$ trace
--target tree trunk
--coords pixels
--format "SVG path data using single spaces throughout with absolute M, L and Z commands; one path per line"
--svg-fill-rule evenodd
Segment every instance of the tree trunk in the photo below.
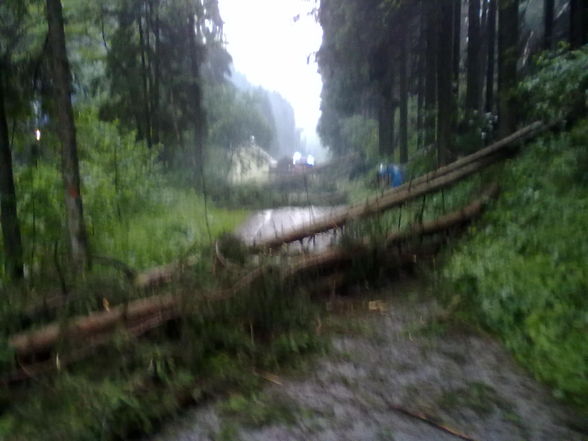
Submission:
M 379 102 L 378 119 L 379 149 L 381 156 L 392 157 L 394 153 L 395 127 L 395 108 L 388 94 L 383 94 L 380 98 Z
M 84 221 L 82 197 L 80 190 L 80 178 L 75 125 L 71 100 L 71 79 L 69 63 L 67 58 L 61 0 L 46 0 L 46 9 L 48 25 L 48 38 L 51 55 L 53 84 L 58 125 L 58 132 L 62 147 L 62 174 L 64 183 L 66 214 L 73 265 L 79 270 L 84 270 L 89 264 L 89 258 L 86 229 Z
M 398 244 L 416 237 L 431 235 L 456 228 L 470 221 L 480 214 L 489 201 L 498 195 L 498 185 L 493 184 L 483 191 L 481 197 L 458 210 L 440 217 L 434 220 L 412 225 L 403 230 L 392 233 L 386 237 L 383 247 L 389 249 Z M 361 258 L 370 251 L 368 240 L 352 249 L 340 248 L 333 248 L 321 253 L 303 257 L 293 264 L 288 270 L 289 276 L 305 274 L 339 266 Z
M 586 7 L 585 3 L 588 3 L 588 0 L 570 0 L 570 29 L 569 33 L 570 37 L 570 44 L 572 49 L 576 49 L 582 46 L 586 41 L 585 28 L 586 24 L 585 21 Z
M 498 132 L 498 137 L 503 137 L 515 131 L 518 123 L 518 115 L 516 99 L 514 94 L 517 83 L 517 65 L 519 53 L 518 47 L 519 37 L 519 0 L 498 0 L 499 10 L 499 67 L 498 90 L 498 113 L 499 117 Z
M 489 0 L 488 11 L 487 41 L 488 47 L 488 54 L 486 76 L 486 93 L 485 112 L 492 114 L 494 110 L 494 98 L 495 76 L 496 41 L 497 0 Z
M 554 18 L 555 0 L 544 0 L 544 50 L 551 50 L 553 47 Z
M 438 56 L 437 47 L 438 41 L 437 37 L 438 19 L 436 6 L 429 2 L 426 8 L 427 21 L 426 36 L 426 48 L 427 58 L 425 78 L 425 145 L 430 146 L 435 143 L 436 125 L 437 83 L 437 74 Z
M 153 142 L 157 144 L 160 142 L 160 118 L 161 114 L 160 107 L 160 87 L 161 79 L 160 81 L 161 74 L 160 57 L 162 56 L 161 52 L 160 19 L 159 2 L 157 1 L 154 6 L 155 12 L 154 10 L 155 17 L 153 25 L 155 34 L 155 48 L 153 81 L 152 100 L 151 111 L 153 134 Z
M 189 91 L 191 100 L 193 125 L 194 129 L 194 150 L 192 158 L 195 176 L 202 178 L 200 171 L 202 170 L 203 164 L 204 138 L 204 114 L 202 110 L 202 92 L 200 83 L 201 79 L 200 74 L 200 59 L 199 55 L 201 51 L 196 40 L 196 26 L 194 12 L 189 10 L 188 25 L 186 29 L 189 51 L 190 49 L 190 60 L 191 75 Z
M 454 25 L 454 0 L 439 0 L 439 15 L 440 19 L 439 23 L 438 36 L 439 46 L 438 53 L 439 59 L 437 76 L 438 104 L 438 123 L 437 146 L 437 157 L 438 165 L 443 165 L 447 163 L 450 155 L 450 147 L 454 131 L 456 106 L 453 88 L 454 62 L 454 46 L 453 48 L 455 26 Z
M 408 44 L 409 36 L 408 27 L 405 23 L 402 27 L 402 40 L 400 43 L 400 59 L 398 64 L 400 72 L 399 79 L 400 99 L 399 144 L 399 151 L 400 155 L 399 159 L 400 163 L 405 164 L 408 160 L 408 102 L 409 98 L 408 81 Z
M 452 50 L 453 70 L 453 76 L 452 80 L 453 86 L 452 91 L 456 98 L 459 96 L 460 76 L 461 41 L 461 27 L 462 17 L 461 12 L 462 0 L 451 0 L 451 7 L 453 11 L 452 25 L 453 31 L 453 46 Z
M 139 40 L 140 44 L 141 74 L 143 97 L 143 115 L 145 127 L 145 137 L 149 150 L 153 144 L 152 137 L 151 104 L 150 89 L 149 91 L 148 68 L 146 58 L 146 53 L 147 51 L 145 39 L 145 32 L 143 28 L 143 15 L 139 14 L 137 23 L 138 23 Z M 147 9 L 146 4 L 141 9 Z
M 481 48 L 480 25 L 480 0 L 469 0 L 468 19 L 469 20 L 468 33 L 467 64 L 467 81 L 466 104 L 466 109 L 471 113 L 481 111 L 482 82 L 481 67 Z
M 1 225 L 5 257 L 5 264 L 7 275 L 14 280 L 22 279 L 24 274 L 23 269 L 23 253 L 21 239 L 20 228 L 17 213 L 17 202 L 12 165 L 12 157 L 10 145 L 8 127 L 4 104 L 4 85 L 2 68 L 0 65 L 0 221 Z

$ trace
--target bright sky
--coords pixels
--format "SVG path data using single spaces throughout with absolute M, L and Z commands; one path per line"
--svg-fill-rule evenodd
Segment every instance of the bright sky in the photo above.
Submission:
M 312 16 L 308 15 L 315 3 L 310 0 L 218 0 L 222 17 L 225 23 L 224 29 L 229 51 L 233 58 L 235 69 L 245 75 L 250 82 L 278 92 L 290 102 L 295 110 L 297 127 L 304 129 L 304 135 L 310 144 L 314 144 L 316 127 L 320 114 L 320 96 L 322 84 L 313 55 L 320 47 L 322 36 L 322 29 Z M 294 23 L 294 17 L 300 15 L 300 20 Z

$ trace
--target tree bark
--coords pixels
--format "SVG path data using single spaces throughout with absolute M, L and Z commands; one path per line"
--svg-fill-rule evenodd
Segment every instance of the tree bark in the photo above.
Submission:
M 570 44 L 572 49 L 576 49 L 582 46 L 586 41 L 586 16 L 585 18 L 586 10 L 586 4 L 588 0 L 570 0 L 570 32 L 569 30 L 570 38 Z
M 143 115 L 145 127 L 145 138 L 149 149 L 151 149 L 153 144 L 152 137 L 151 99 L 149 87 L 149 75 L 146 57 L 146 53 L 148 49 L 146 46 L 145 37 L 145 32 L 143 26 L 143 14 L 139 13 L 137 20 L 139 36 L 141 67 L 141 76 L 143 96 Z M 146 9 L 148 5 L 142 5 L 141 10 Z
M 496 41 L 497 0 L 489 0 L 488 11 L 488 16 L 487 37 L 488 45 L 486 77 L 486 89 L 485 112 L 492 114 L 494 110 L 494 98 L 495 76 Z
M 404 164 L 408 162 L 408 102 L 409 98 L 408 71 L 408 50 L 409 36 L 408 27 L 405 22 L 402 26 L 402 35 L 400 43 L 400 57 L 398 65 L 400 72 L 399 79 L 400 99 L 399 142 L 399 159 L 400 163 Z
M 544 0 L 544 50 L 551 50 L 553 47 L 554 18 L 555 0 Z
M 436 135 L 436 129 L 437 81 L 438 52 L 437 47 L 438 41 L 437 37 L 438 31 L 438 24 L 437 7 L 431 2 L 427 2 L 426 9 L 427 20 L 426 29 L 426 48 L 427 58 L 425 78 L 425 145 L 430 146 L 435 143 Z
M 456 98 L 459 96 L 460 82 L 461 41 L 462 7 L 462 0 L 452 0 L 453 20 L 452 29 L 453 27 L 453 46 L 452 50 L 453 64 L 453 79 L 452 77 L 453 86 L 452 91 Z
M 437 161 L 439 166 L 446 164 L 450 156 L 450 147 L 455 128 L 456 112 L 456 106 L 453 88 L 454 64 L 454 46 L 453 48 L 455 26 L 454 25 L 454 0 L 440 0 L 438 5 L 440 18 L 439 25 L 438 41 L 439 47 L 438 52 L 439 60 L 437 76 L 438 104 L 437 152 Z
M 137 300 L 126 305 L 122 305 L 107 311 L 98 312 L 72 320 L 70 324 L 64 325 L 57 323 L 50 324 L 36 331 L 21 333 L 10 338 L 9 343 L 17 355 L 21 357 L 48 351 L 62 338 L 71 338 L 82 339 L 93 335 L 111 331 L 118 324 L 124 321 L 136 321 L 154 314 L 171 311 L 178 306 L 179 300 L 176 296 L 166 295 Z
M 480 0 L 469 0 L 468 19 L 469 20 L 468 31 L 467 66 L 467 80 L 466 103 L 466 108 L 470 113 L 481 112 L 482 79 L 481 70 L 481 47 L 480 24 Z
M 188 17 L 186 31 L 188 41 L 191 75 L 189 90 L 191 101 L 194 132 L 194 141 L 193 164 L 195 176 L 202 177 L 200 172 L 203 166 L 204 138 L 204 114 L 202 110 L 202 97 L 200 67 L 201 60 L 199 56 L 201 49 L 196 39 L 196 25 L 194 11 L 188 11 Z
M 5 256 L 5 266 L 7 274 L 12 280 L 17 280 L 22 279 L 24 275 L 23 266 L 23 255 L 20 228 L 17 212 L 17 201 L 12 164 L 12 156 L 9 138 L 7 119 L 4 104 L 4 85 L 2 67 L 0 65 L 0 219 Z
M 516 99 L 514 94 L 518 79 L 517 70 L 517 66 L 519 55 L 518 42 L 519 44 L 519 0 L 498 0 L 499 10 L 499 51 L 498 106 L 499 121 L 498 128 L 498 136 L 503 137 L 515 131 L 518 123 L 518 112 Z
M 57 110 L 58 132 L 62 147 L 62 172 L 64 187 L 67 224 L 73 265 L 78 270 L 83 270 L 90 265 L 86 231 L 83 212 L 83 205 L 80 187 L 80 178 L 75 125 L 71 100 L 71 76 L 66 47 L 61 0 L 46 0 L 46 9 L 48 25 L 48 38 L 51 55 L 52 65 L 53 86 L 55 98 L 55 106 Z

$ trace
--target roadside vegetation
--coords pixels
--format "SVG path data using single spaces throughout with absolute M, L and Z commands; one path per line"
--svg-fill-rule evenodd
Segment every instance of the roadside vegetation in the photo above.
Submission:
M 584 117 L 588 90 L 588 50 L 540 60 L 541 70 L 520 85 L 521 94 L 527 99 L 529 118 L 541 116 L 558 119 L 568 115 L 576 120 L 570 130 L 546 136 L 528 146 L 521 157 L 509 162 L 501 174 L 502 195 L 479 225 L 470 231 L 469 238 L 449 253 L 443 276 L 450 285 L 451 301 L 463 306 L 469 318 L 498 334 L 517 357 L 535 376 L 551 385 L 555 394 L 588 410 L 588 348 L 585 341 L 588 324 L 586 313 L 588 309 L 588 269 L 586 262 L 588 243 L 585 238 L 588 204 L 588 120 Z

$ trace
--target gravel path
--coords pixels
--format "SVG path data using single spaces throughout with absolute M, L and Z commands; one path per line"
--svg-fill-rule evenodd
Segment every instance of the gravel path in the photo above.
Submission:
M 332 301 L 330 317 L 324 319 L 323 328 L 332 339 L 332 351 L 313 365 L 311 370 L 295 377 L 269 377 L 267 388 L 254 397 L 234 397 L 193 410 L 174 422 L 151 441 L 365 441 L 447 441 L 460 439 L 433 426 L 395 410 L 394 405 L 424 415 L 432 421 L 479 441 L 587 441 L 588 435 L 570 430 L 569 425 L 587 427 L 586 423 L 553 399 L 547 388 L 532 379 L 494 339 L 440 319 L 444 313 L 433 299 L 432 287 L 412 281 L 397 284 L 381 292 Z

